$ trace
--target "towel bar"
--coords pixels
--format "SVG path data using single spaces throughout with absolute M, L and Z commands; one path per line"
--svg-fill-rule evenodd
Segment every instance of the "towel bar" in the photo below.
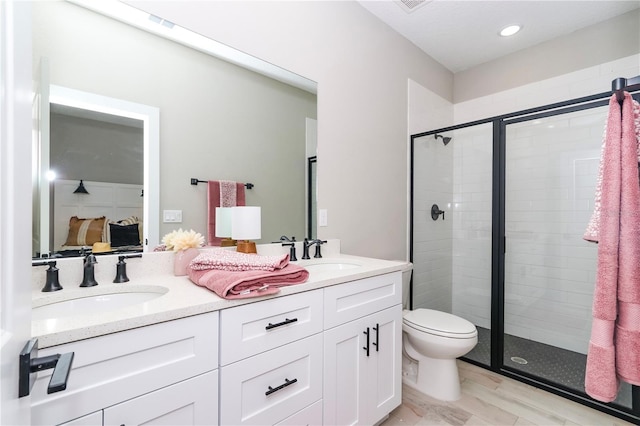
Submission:
M 196 178 L 191 178 L 190 181 L 191 185 L 196 185 L 199 183 L 206 183 L 209 181 L 200 180 Z M 250 183 L 245 183 L 244 186 L 248 189 L 252 189 L 254 186 L 254 184 Z

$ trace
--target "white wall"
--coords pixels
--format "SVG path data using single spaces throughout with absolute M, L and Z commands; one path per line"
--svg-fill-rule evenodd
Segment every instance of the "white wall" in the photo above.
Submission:
M 345 253 L 391 259 L 406 259 L 407 207 L 407 79 L 410 78 L 445 99 L 451 99 L 453 77 L 451 73 L 392 30 L 355 2 L 350 1 L 254 2 L 207 2 L 189 1 L 145 2 L 132 2 L 141 8 L 221 42 L 302 75 L 318 82 L 318 207 L 328 209 L 328 227 L 319 228 L 320 238 L 340 238 Z

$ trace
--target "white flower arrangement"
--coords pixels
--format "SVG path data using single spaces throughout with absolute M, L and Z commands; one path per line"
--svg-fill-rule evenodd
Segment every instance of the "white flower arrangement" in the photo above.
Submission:
M 204 245 L 204 238 L 201 234 L 194 231 L 195 230 L 184 231 L 180 228 L 179 230 L 175 230 L 165 235 L 162 239 L 162 241 L 167 250 L 172 250 L 175 252 L 188 249 L 189 248 L 196 248 Z

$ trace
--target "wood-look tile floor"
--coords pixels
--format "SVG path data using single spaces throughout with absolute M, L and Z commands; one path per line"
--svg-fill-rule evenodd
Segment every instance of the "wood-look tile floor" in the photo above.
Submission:
M 440 425 L 451 426 L 474 425 L 509 425 L 518 426 L 541 425 L 593 426 L 616 425 L 633 425 L 622 420 L 550 393 L 500 375 L 465 362 L 458 361 L 462 391 L 461 399 L 454 402 L 443 402 L 429 397 L 407 386 L 403 386 L 403 403 L 391 413 L 389 417 L 381 426 L 420 425 Z

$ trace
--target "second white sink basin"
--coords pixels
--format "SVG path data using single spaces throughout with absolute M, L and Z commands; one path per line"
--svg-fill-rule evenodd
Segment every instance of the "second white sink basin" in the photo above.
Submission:
M 80 315 L 105 313 L 125 307 L 144 303 L 164 295 L 164 292 L 146 291 L 141 291 L 137 292 L 129 292 L 95 295 L 67 300 L 52 303 L 32 308 L 32 320 L 40 320 L 66 317 Z
M 310 272 L 337 271 L 346 270 L 358 268 L 362 265 L 351 263 L 316 263 L 314 264 L 308 264 L 303 267 Z

